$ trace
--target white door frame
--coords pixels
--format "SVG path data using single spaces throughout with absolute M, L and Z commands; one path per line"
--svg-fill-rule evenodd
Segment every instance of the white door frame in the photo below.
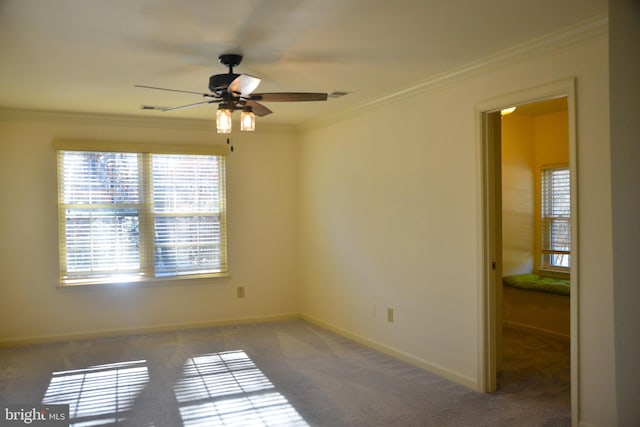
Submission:
M 498 97 L 479 103 L 476 107 L 477 134 L 480 168 L 479 182 L 481 194 L 481 225 L 482 234 L 480 256 L 481 289 L 479 291 L 479 307 L 478 390 L 485 392 L 495 391 L 499 357 L 498 346 L 501 340 L 501 314 L 498 310 L 501 306 L 501 228 L 501 205 L 500 170 L 499 111 L 506 107 L 527 104 L 553 98 L 566 96 L 568 105 L 569 159 L 571 190 L 572 239 L 571 270 L 570 324 L 571 378 L 571 405 L 572 425 L 576 426 L 578 419 L 578 382 L 579 376 L 578 337 L 578 291 L 578 192 L 576 116 L 576 79 L 571 78 Z

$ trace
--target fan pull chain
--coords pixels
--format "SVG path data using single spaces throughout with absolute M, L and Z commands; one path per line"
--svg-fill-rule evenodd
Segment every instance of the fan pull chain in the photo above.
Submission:
M 230 139 L 228 136 L 226 140 L 227 143 L 230 147 L 230 151 L 233 152 L 234 150 L 233 144 L 232 146 L 230 140 Z

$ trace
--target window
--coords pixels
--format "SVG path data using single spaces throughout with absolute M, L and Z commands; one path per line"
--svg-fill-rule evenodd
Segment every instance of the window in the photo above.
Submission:
M 223 155 L 205 151 L 200 147 L 181 147 L 179 151 L 157 146 L 131 145 L 117 147 L 101 144 L 68 143 L 55 143 L 58 150 L 59 200 L 60 281 L 64 285 L 96 283 L 145 281 L 166 278 L 183 278 L 226 275 L 225 161 Z
M 542 169 L 541 181 L 542 185 L 541 192 L 541 229 L 542 243 L 541 247 L 542 269 L 562 271 L 568 271 L 570 267 L 571 235 L 570 173 L 568 167 L 551 167 Z

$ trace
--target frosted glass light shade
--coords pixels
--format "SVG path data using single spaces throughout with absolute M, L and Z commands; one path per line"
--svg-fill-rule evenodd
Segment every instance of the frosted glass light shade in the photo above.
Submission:
M 230 133 L 232 128 L 231 110 L 225 109 L 218 109 L 216 114 L 216 118 L 217 132 L 220 133 Z
M 250 110 L 246 111 L 242 111 L 241 116 L 241 121 L 240 123 L 241 127 L 241 131 L 254 131 L 255 129 L 255 114 Z

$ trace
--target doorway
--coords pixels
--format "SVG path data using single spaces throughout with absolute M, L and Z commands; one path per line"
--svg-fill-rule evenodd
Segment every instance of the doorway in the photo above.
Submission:
M 517 237 L 515 246 L 528 246 L 527 249 L 509 247 L 503 248 L 503 233 L 502 130 L 501 110 L 513 106 L 532 112 L 537 108 L 548 108 L 555 103 L 562 103 L 566 100 L 566 125 L 568 137 L 567 172 L 571 187 L 569 228 L 571 237 L 571 248 L 562 254 L 552 253 L 553 259 L 570 278 L 570 297 L 567 305 L 570 360 L 571 417 L 574 423 L 577 418 L 578 405 L 577 386 L 578 370 L 577 313 L 578 290 L 577 263 L 577 168 L 575 118 L 575 81 L 571 79 L 489 100 L 477 106 L 479 121 L 479 138 L 482 157 L 482 210 L 483 214 L 482 285 L 480 304 L 481 312 L 479 389 L 486 392 L 495 391 L 499 388 L 498 374 L 502 366 L 503 328 L 507 316 L 514 314 L 505 312 L 505 296 L 503 292 L 503 273 L 536 273 L 544 266 L 544 260 L 539 256 L 541 247 L 539 231 L 526 231 Z M 513 244 L 513 229 L 506 229 L 505 236 Z M 516 189 L 511 188 L 507 198 L 520 195 Z M 544 325 L 526 325 L 553 333 Z M 527 215 L 534 217 L 536 210 L 529 206 Z M 527 217 L 516 219 L 515 223 L 528 221 Z M 521 322 L 511 320 L 511 324 L 523 326 Z M 521 243 L 528 238 L 533 239 L 529 244 Z M 551 252 L 547 251 L 544 256 L 548 260 Z M 558 255 L 563 255 L 565 261 L 559 261 Z M 569 259 L 571 263 L 561 264 Z M 512 199 L 504 203 L 513 203 Z
M 501 263 L 502 287 L 501 310 L 502 316 L 501 345 L 498 349 L 497 389 L 506 395 L 543 396 L 550 414 L 563 425 L 568 425 L 570 414 L 570 268 L 571 261 L 569 153 L 568 134 L 568 110 L 566 97 L 557 97 L 519 106 L 514 110 L 501 110 L 501 214 L 502 222 Z

